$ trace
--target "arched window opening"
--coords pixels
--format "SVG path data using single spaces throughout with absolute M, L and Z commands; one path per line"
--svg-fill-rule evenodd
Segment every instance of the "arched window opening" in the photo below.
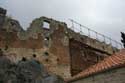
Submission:
M 50 29 L 50 24 L 49 23 L 44 21 L 43 24 L 43 28 L 48 29 Z

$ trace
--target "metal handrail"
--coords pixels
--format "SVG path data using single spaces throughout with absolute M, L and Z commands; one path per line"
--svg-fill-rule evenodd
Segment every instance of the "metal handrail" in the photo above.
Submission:
M 123 48 L 122 44 L 119 42 L 109 37 L 97 32 L 98 31 L 95 31 L 77 22 L 71 19 L 69 19 L 72 23 L 72 27 L 71 28 L 73 31 L 78 30 L 77 28 L 78 28 L 78 27 L 75 27 L 74 26 L 75 24 L 79 26 L 79 28 L 80 31 L 79 32 L 80 34 L 85 32 L 81 29 L 83 28 L 87 30 L 88 31 L 87 36 L 90 36 L 88 37 L 93 38 L 91 35 L 92 32 L 95 33 L 96 37 L 97 40 L 102 41 L 98 39 L 100 38 L 99 37 L 100 35 L 103 39 L 103 42 L 107 44 L 106 40 L 109 40 L 110 43 L 108 44 L 110 44 L 114 47 L 118 48 L 119 49 Z M 84 33 L 84 35 L 85 35 L 85 34 Z

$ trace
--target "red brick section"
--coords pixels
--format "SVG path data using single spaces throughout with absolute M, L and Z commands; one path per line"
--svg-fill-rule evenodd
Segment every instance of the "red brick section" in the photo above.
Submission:
M 113 54 L 113 55 L 106 58 L 102 61 L 92 66 L 85 70 L 73 77 L 69 79 L 66 79 L 66 82 L 70 82 L 76 80 L 87 77 L 88 76 L 102 72 L 113 68 L 121 67 L 125 67 L 125 49 L 121 49 L 123 50 L 120 50 L 120 52 Z

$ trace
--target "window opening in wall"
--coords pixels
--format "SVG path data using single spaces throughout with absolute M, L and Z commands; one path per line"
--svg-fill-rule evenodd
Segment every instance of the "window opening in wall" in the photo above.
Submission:
M 5 45 L 5 50 L 8 50 L 8 45 Z
M 35 54 L 33 54 L 33 57 L 36 58 L 38 56 Z
M 44 38 L 44 45 L 47 47 L 49 47 L 50 41 L 50 36 L 49 38 L 48 36 Z
M 45 37 L 44 41 L 45 40 L 49 40 L 49 37 Z
M 44 21 L 43 24 L 43 28 L 50 29 L 50 24 L 49 23 Z
M 4 55 L 3 54 L 3 52 L 1 48 L 0 49 L 0 56 Z
M 59 58 L 57 58 L 57 61 L 59 61 Z
M 49 59 L 45 59 L 46 62 L 49 62 Z
M 100 60 L 100 56 L 97 56 L 97 62 L 101 61 Z
M 24 57 L 22 57 L 22 61 L 26 61 L 27 59 Z
M 49 56 L 49 53 L 48 52 L 44 52 L 44 56 Z

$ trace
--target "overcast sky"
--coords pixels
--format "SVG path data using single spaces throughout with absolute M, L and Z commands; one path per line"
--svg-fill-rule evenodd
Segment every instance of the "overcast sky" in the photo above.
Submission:
M 1 6 L 8 10 L 8 15 L 20 21 L 21 26 L 22 25 L 24 29 L 26 29 L 34 18 L 37 18 L 41 16 L 45 16 L 49 17 L 62 21 L 69 23 L 69 19 L 73 19 L 78 22 L 96 31 L 113 38 L 119 41 L 120 41 L 120 33 L 121 31 L 125 32 L 125 0 L 0 0 L 0 6 Z

